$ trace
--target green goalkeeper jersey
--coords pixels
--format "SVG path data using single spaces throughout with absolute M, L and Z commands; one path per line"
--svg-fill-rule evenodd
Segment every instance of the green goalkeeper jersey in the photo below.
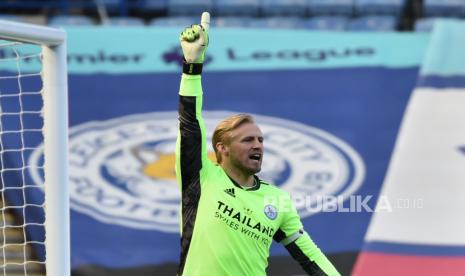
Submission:
M 309 275 L 340 275 L 303 229 L 300 218 L 292 204 L 288 193 L 255 177 L 255 184 L 253 188 L 245 189 L 231 179 L 221 167 L 208 159 L 205 129 L 201 114 L 202 106 L 202 88 L 200 75 L 183 75 L 180 88 L 179 125 L 179 133 L 176 152 L 176 174 L 182 190 L 181 253 L 178 275 L 191 276 L 221 276 L 225 275 L 238 276 L 254 276 L 265 275 L 270 247 L 273 240 L 282 243 Z

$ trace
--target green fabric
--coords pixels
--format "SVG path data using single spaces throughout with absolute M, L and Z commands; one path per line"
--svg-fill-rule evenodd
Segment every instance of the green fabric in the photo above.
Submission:
M 201 79 L 201 75 L 191 75 L 183 74 L 181 80 L 181 82 L 179 94 L 183 96 L 202 96 L 203 92 L 202 90 Z M 201 97 L 200 99 L 200 105 L 201 103 Z
M 207 158 L 207 152 L 205 130 L 201 114 L 202 96 L 201 76 L 183 75 L 181 82 L 180 95 L 185 96 L 196 96 L 197 111 L 196 116 L 201 128 L 202 136 L 201 146 L 202 150 L 202 166 L 200 177 L 201 194 L 192 238 L 183 272 L 183 276 L 221 276 L 226 275 L 237 276 L 241 275 L 254 276 L 266 275 L 270 247 L 274 235 L 278 229 L 284 232 L 286 237 L 293 235 L 303 227 L 296 210 L 292 205 L 289 194 L 272 185 L 262 182 L 257 190 L 245 190 L 235 185 L 220 166 L 215 164 Z M 296 243 L 309 259 L 316 262 L 328 275 L 340 275 L 306 233 L 297 239 Z M 276 218 L 265 213 L 265 205 L 272 205 L 277 209 Z M 179 165 L 180 148 L 178 143 L 176 151 L 178 183 L 181 181 Z

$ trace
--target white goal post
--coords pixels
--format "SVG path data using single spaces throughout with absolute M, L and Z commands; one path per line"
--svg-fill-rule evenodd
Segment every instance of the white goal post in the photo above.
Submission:
M 70 234 L 69 211 L 68 164 L 68 110 L 66 33 L 62 30 L 41 26 L 0 20 L 0 39 L 4 40 L 21 42 L 39 45 L 42 47 L 42 71 L 43 123 L 44 151 L 45 231 L 46 272 L 48 276 L 70 276 Z

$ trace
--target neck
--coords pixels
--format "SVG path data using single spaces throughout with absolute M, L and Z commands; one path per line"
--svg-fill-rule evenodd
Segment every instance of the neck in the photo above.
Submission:
M 246 173 L 235 168 L 230 166 L 226 166 L 225 164 L 221 164 L 221 166 L 227 174 L 230 177 L 240 185 L 244 187 L 250 187 L 254 186 L 255 180 L 254 175 L 252 174 Z

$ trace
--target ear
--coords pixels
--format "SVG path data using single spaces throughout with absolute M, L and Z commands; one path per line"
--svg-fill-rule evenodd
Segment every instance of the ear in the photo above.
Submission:
M 229 153 L 229 149 L 224 143 L 220 142 L 219 142 L 215 144 L 217 151 L 221 153 L 219 154 L 226 155 Z

